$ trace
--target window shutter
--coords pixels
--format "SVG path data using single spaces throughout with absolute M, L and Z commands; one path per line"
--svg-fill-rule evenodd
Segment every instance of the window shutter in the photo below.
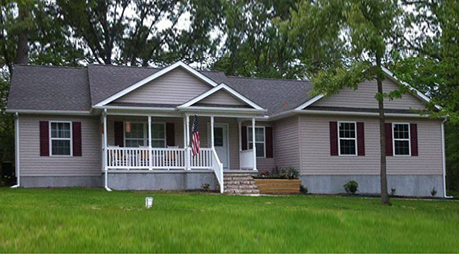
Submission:
M 72 125 L 72 136 L 73 156 L 82 156 L 82 146 L 81 127 L 81 122 L 73 122 Z
M 357 122 L 357 142 L 358 156 L 365 156 L 365 147 L 364 124 L 363 122 Z
M 385 144 L 386 152 L 386 156 L 393 156 L 393 146 L 392 129 L 392 124 L 390 123 L 385 123 L 385 138 L 386 146 Z
M 166 142 L 167 146 L 175 146 L 175 124 L 173 123 L 166 123 Z
M 271 127 L 265 127 L 265 136 L 266 154 L 266 158 L 273 158 L 273 128 Z
M 122 121 L 116 121 L 114 124 L 115 145 L 115 146 L 124 147 L 124 125 Z
M 418 156 L 418 147 L 417 128 L 417 124 L 410 124 L 410 134 L 411 152 L 411 156 Z
M 49 156 L 49 122 L 47 121 L 40 121 L 39 125 L 40 127 L 40 156 Z
M 338 132 L 337 126 L 337 122 L 335 121 L 336 122 L 331 122 L 329 123 L 330 127 L 329 129 L 330 131 L 330 155 L 333 156 L 338 156 L 338 136 L 337 130 Z
M 248 145 L 247 136 L 247 127 L 245 126 L 241 126 L 241 133 L 242 131 L 241 136 L 242 150 L 247 150 Z

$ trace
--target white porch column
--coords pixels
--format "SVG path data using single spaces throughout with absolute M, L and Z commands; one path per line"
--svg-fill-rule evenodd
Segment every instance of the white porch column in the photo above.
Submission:
M 257 170 L 257 164 L 256 149 L 256 145 L 255 128 L 255 118 L 252 118 L 252 135 L 253 151 L 253 170 Z
M 151 115 L 148 115 L 148 136 L 149 142 L 148 140 L 149 147 L 148 145 L 149 151 L 149 157 L 148 155 L 149 161 L 149 170 L 152 170 L 153 165 L 152 148 L 152 133 L 151 124 L 152 120 L 151 119 Z
M 211 148 L 214 149 L 214 116 L 212 116 L 210 117 L 211 123 L 211 127 L 210 125 L 211 131 Z
M 108 147 L 107 142 L 107 110 L 105 109 L 103 113 L 103 134 L 104 132 L 103 139 L 104 144 L 103 151 L 104 164 L 105 176 L 105 188 L 107 191 L 111 191 L 111 190 L 108 186 L 108 169 L 107 152 L 108 154 L 107 147 Z
M 239 148 L 239 152 L 243 151 L 242 150 L 242 122 L 240 121 L 238 121 L 238 136 Z
M 191 160 L 189 144 L 190 144 L 190 122 L 189 115 L 186 115 L 186 151 L 186 170 L 190 170 L 191 168 Z

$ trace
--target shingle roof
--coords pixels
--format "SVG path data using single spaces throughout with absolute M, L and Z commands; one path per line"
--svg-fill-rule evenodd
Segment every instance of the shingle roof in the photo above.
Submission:
M 89 111 L 91 108 L 87 69 L 85 68 L 63 67 L 38 66 L 22 65 L 15 65 L 11 85 L 7 107 L 8 109 L 23 110 L 54 110 L 77 111 Z
M 161 69 L 146 67 L 135 67 L 104 65 L 92 65 L 80 68 L 30 66 L 15 66 L 8 105 L 8 109 L 55 110 L 90 110 L 91 106 L 96 104 L 141 80 L 159 71 Z M 280 79 L 246 78 L 231 76 L 226 76 L 223 72 L 215 71 L 199 71 L 204 75 L 216 82 L 226 84 L 267 110 L 269 115 L 293 109 L 308 100 L 308 94 L 312 89 L 310 82 L 293 80 Z

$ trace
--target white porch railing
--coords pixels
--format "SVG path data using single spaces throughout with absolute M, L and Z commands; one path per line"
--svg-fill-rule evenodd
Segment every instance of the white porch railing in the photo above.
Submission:
M 220 161 L 215 149 L 216 148 L 212 148 L 212 162 L 213 168 L 212 168 L 216 175 L 218 182 L 220 186 L 220 193 L 224 193 L 224 186 L 223 169 L 223 165 Z
M 254 159 L 253 150 L 251 149 L 247 150 L 240 151 L 240 165 L 241 169 L 253 169 L 254 167 Z
M 149 148 L 135 148 L 113 147 L 107 147 L 107 169 L 151 169 L 175 169 L 185 169 L 185 149 L 181 148 L 151 148 L 151 157 L 150 155 Z
M 200 152 L 194 156 L 191 154 L 191 150 L 190 149 L 190 154 L 191 166 L 190 164 L 191 169 L 211 169 L 212 167 L 212 148 L 200 148 Z

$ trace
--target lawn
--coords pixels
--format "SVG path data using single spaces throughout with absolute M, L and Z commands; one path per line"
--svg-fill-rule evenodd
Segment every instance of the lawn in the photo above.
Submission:
M 393 207 L 381 207 L 378 199 L 329 196 L 279 196 L 247 197 L 192 193 L 165 193 L 109 192 L 99 189 L 14 189 L 0 188 L 0 252 L 455 252 L 459 251 L 459 201 L 438 201 L 393 199 Z M 154 196 L 154 207 L 150 209 L 143 208 L 145 196 Z

